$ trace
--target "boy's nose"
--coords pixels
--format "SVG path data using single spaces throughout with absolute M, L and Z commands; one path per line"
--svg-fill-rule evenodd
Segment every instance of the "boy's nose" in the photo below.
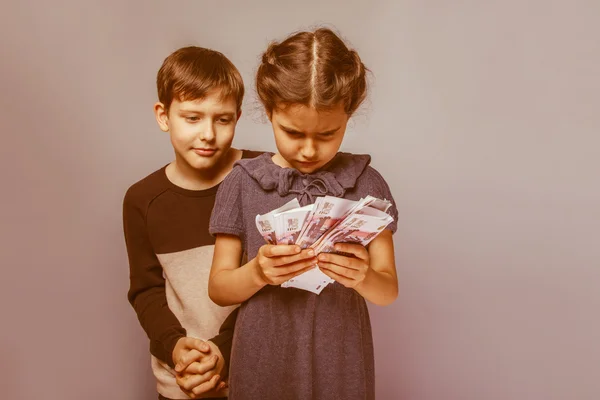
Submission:
M 214 140 L 215 138 L 215 134 L 214 127 L 212 123 L 212 121 L 208 121 L 202 128 L 200 135 L 201 140 L 209 142 Z

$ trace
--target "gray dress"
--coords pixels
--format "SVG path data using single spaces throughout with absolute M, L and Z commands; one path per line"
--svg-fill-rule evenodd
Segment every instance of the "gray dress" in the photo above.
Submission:
M 268 285 L 242 304 L 236 324 L 230 366 L 230 400 L 286 399 L 303 400 L 317 399 L 330 400 L 374 399 L 374 363 L 371 327 L 366 302 L 358 293 L 335 282 L 329 285 L 318 295 L 299 289 Z M 279 167 L 271 161 L 272 153 L 266 153 L 258 157 L 238 161 L 232 171 L 220 186 L 211 219 L 209 231 L 213 234 L 232 234 L 240 237 L 249 259 L 255 258 L 259 248 L 266 243 L 255 226 L 255 215 L 267 213 L 296 197 L 302 206 L 313 203 L 316 196 L 328 195 L 356 200 L 369 195 L 390 200 L 393 204 L 389 211 L 395 221 L 387 228 L 396 231 L 397 210 L 387 183 L 376 170 L 369 166 L 371 156 L 340 153 L 326 166 L 316 173 L 306 175 L 294 169 Z

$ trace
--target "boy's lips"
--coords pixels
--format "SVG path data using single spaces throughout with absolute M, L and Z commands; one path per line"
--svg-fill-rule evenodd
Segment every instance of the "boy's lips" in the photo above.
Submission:
M 197 154 L 201 156 L 212 156 L 217 150 L 213 148 L 193 148 L 193 151 Z

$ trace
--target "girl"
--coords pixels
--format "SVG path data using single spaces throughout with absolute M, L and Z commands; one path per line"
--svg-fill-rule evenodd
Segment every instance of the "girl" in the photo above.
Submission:
M 255 215 L 267 213 L 297 196 L 302 206 L 313 203 L 315 196 L 329 195 L 354 200 L 370 195 L 392 201 L 393 205 L 388 211 L 397 220 L 397 210 L 388 186 L 379 173 L 369 166 L 371 157 L 338 152 L 350 117 L 366 97 L 366 69 L 358 55 L 329 29 L 294 34 L 282 42 L 271 44 L 264 54 L 256 76 L 257 91 L 274 131 L 277 153 L 266 153 L 256 158 L 238 161 L 219 189 L 210 224 L 210 232 L 217 237 L 209 284 L 209 295 L 214 302 L 222 306 L 242 303 L 236 325 L 230 367 L 230 399 L 328 399 L 374 399 L 374 368 L 372 334 L 366 301 L 385 306 L 396 299 L 398 290 L 392 236 L 396 229 L 395 221 L 366 247 L 355 244 L 337 244 L 336 250 L 354 255 L 350 257 L 328 253 L 315 256 L 310 249 L 301 250 L 297 245 L 266 245 L 254 222 Z M 327 286 L 319 295 L 298 289 L 278 286 L 283 282 L 315 266 L 337 282 Z M 241 265 L 244 251 L 250 261 Z

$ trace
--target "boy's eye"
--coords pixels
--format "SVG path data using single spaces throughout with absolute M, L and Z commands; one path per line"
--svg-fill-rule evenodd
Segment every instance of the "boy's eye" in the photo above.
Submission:
M 196 116 L 190 116 L 186 117 L 186 120 L 190 122 L 195 122 L 199 120 L 200 118 Z
M 229 124 L 232 120 L 229 118 L 220 118 L 219 121 L 220 123 L 225 124 Z
M 294 131 L 289 131 L 285 130 L 285 131 L 289 136 L 296 137 L 300 137 L 302 134 L 300 132 Z

